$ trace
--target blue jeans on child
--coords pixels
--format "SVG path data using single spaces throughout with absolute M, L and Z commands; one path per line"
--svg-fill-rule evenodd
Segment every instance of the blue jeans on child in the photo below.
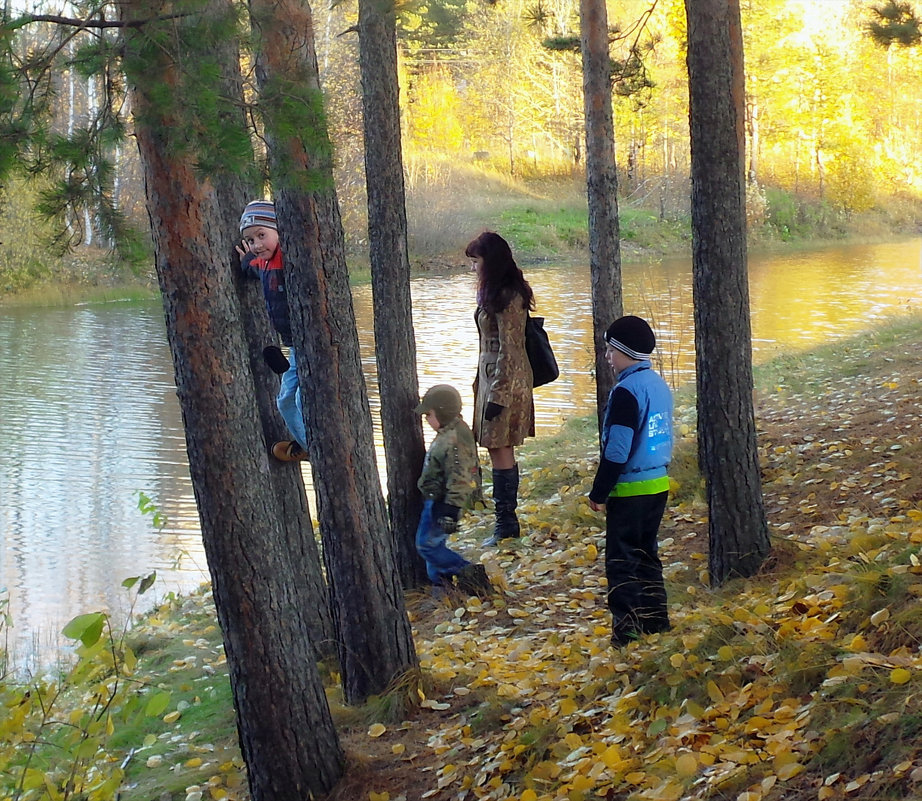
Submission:
M 448 535 L 438 523 L 439 508 L 444 505 L 429 499 L 424 502 L 415 542 L 418 553 L 426 562 L 427 574 L 432 583 L 438 585 L 442 583 L 442 578 L 455 575 L 470 562 L 446 546 Z
M 288 429 L 292 436 L 304 450 L 307 450 L 307 442 L 302 403 L 297 370 L 295 350 L 292 346 L 289 350 L 288 358 L 290 365 L 289 369 L 281 376 L 281 384 L 277 400 L 277 407 Z

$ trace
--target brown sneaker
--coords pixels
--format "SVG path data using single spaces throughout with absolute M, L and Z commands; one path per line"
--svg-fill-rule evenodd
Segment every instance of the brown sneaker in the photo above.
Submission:
M 301 447 L 297 441 L 279 441 L 273 445 L 271 451 L 273 456 L 278 460 L 288 462 L 303 461 L 308 459 L 308 453 Z

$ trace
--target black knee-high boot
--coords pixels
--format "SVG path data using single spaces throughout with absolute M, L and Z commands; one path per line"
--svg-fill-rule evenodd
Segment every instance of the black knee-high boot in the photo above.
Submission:
M 505 469 L 493 469 L 492 473 L 493 481 L 493 494 L 496 521 L 493 535 L 483 543 L 485 547 L 495 545 L 502 539 L 516 538 L 520 536 L 520 526 L 516 514 L 518 489 L 519 485 L 519 473 L 517 464 L 511 468 Z

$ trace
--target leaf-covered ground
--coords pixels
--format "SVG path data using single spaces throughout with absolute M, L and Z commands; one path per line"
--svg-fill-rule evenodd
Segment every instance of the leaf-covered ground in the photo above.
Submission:
M 922 322 L 889 327 L 817 353 L 788 356 L 758 371 L 757 416 L 765 500 L 774 550 L 758 576 L 708 588 L 706 508 L 693 472 L 695 408 L 679 399 L 676 424 L 682 435 L 674 474 L 679 483 L 661 530 L 661 553 L 667 578 L 673 629 L 614 650 L 610 647 L 603 564 L 603 520 L 586 503 L 596 449 L 590 421 L 575 422 L 552 441 L 537 441 L 524 449 L 521 518 L 528 536 L 514 548 L 483 551 L 477 546 L 491 524 L 488 512 L 473 514 L 458 537 L 458 549 L 483 561 L 498 590 L 493 598 L 411 596 L 409 605 L 424 675 L 424 698 L 418 708 L 397 714 L 383 701 L 355 711 L 334 707 L 349 758 L 348 774 L 332 796 L 335 801 L 514 799 L 520 801 L 588 801 L 592 799 L 769 799 L 922 798 L 922 555 L 922 477 L 918 467 L 922 432 L 922 364 L 918 356 Z M 182 786 L 172 798 L 245 798 L 238 755 L 187 749 L 189 729 L 174 718 L 149 755 L 136 753 L 134 781 L 148 787 Z M 213 689 L 224 668 L 211 628 L 205 638 L 190 630 L 185 641 L 202 656 L 163 668 L 188 670 L 193 710 L 196 683 Z M 164 747 L 172 735 L 180 746 Z

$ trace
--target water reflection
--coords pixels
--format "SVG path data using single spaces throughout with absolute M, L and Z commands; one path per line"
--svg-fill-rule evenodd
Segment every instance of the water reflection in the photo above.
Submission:
M 0 318 L 0 446 L 3 456 L 0 472 L 0 586 L 9 589 L 15 625 L 13 643 L 21 658 L 28 659 L 38 642 L 51 638 L 72 615 L 100 608 L 123 610 L 126 598 L 119 585 L 124 578 L 154 569 L 166 575 L 160 591 L 178 590 L 201 581 L 201 574 L 185 566 L 172 570 L 182 548 L 204 565 L 184 449 L 184 443 L 161 313 L 153 303 L 145 307 L 116 305 L 56 310 L 4 310 Z M 138 511 L 139 490 L 157 499 L 170 525 L 157 533 Z
M 153 303 L 34 310 L 0 309 L 0 586 L 8 589 L 16 625 L 11 643 L 22 664 L 57 640 L 55 634 L 72 615 L 102 608 L 124 613 L 126 596 L 119 583 L 127 577 L 158 570 L 157 592 L 183 591 L 199 584 L 207 575 L 184 448 L 184 440 L 160 306 Z M 750 258 L 750 281 L 755 360 L 853 333 L 894 314 L 918 309 L 922 292 L 919 241 Z M 552 432 L 570 415 L 590 413 L 594 402 L 590 295 L 588 270 L 581 266 L 525 266 L 563 371 L 560 380 L 535 392 L 538 432 Z M 412 285 L 421 387 L 444 381 L 459 387 L 469 420 L 472 403 L 471 386 L 477 359 L 472 276 L 467 272 L 419 277 Z M 628 265 L 624 270 L 625 311 L 649 317 L 657 330 L 662 369 L 675 385 L 693 377 L 692 273 L 688 260 L 673 260 L 650 266 Z M 377 419 L 370 287 L 356 289 L 355 302 L 373 410 Z M 138 510 L 138 491 L 151 497 L 167 521 L 160 531 Z

